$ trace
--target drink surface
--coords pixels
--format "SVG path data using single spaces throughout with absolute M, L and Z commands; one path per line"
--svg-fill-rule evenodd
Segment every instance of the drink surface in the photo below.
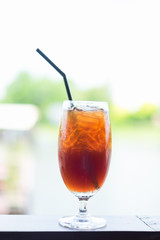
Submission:
M 60 126 L 59 135 L 59 164 L 61 173 L 63 180 L 67 187 L 70 191 L 79 192 L 93 192 L 101 187 L 106 177 L 108 171 L 110 159 L 111 147 L 111 136 L 110 123 L 108 113 L 103 111 L 102 109 L 86 111 L 76 109 L 72 110 L 64 110 Z

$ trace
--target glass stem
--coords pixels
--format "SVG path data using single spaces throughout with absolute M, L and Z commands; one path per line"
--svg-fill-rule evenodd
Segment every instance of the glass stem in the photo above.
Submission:
M 82 218 L 83 217 L 87 216 L 87 207 L 88 199 L 79 199 L 79 214 Z

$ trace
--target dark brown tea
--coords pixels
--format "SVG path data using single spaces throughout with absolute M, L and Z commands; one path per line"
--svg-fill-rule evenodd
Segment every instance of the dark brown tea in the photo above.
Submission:
M 86 111 L 75 109 L 73 110 L 67 110 L 63 112 L 59 133 L 59 164 L 62 177 L 67 187 L 70 191 L 79 192 L 92 192 L 100 188 L 104 182 L 108 171 L 110 161 L 111 147 L 111 131 L 109 118 L 108 113 L 101 109 L 95 110 Z

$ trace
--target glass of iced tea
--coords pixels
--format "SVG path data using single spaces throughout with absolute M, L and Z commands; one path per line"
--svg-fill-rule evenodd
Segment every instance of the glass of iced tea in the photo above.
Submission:
M 63 180 L 68 189 L 78 198 L 80 203 L 79 212 L 74 216 L 60 218 L 59 222 L 61 226 L 78 229 L 97 229 L 106 225 L 105 219 L 90 216 L 87 212 L 87 200 L 91 197 L 102 187 L 109 169 L 111 150 L 111 129 L 110 125 L 108 105 L 106 102 L 82 101 L 64 101 L 63 106 L 63 111 L 59 131 L 58 153 L 60 170 Z

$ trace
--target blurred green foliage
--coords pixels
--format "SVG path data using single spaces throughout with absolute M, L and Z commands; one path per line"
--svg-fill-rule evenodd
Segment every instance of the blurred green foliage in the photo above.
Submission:
M 142 105 L 139 110 L 131 114 L 129 118 L 128 116 L 128 119 L 132 118 L 131 119 L 136 121 L 138 120 L 145 121 L 151 120 L 152 116 L 157 112 L 157 109 L 155 105 L 150 103 L 146 103 Z
M 77 90 L 77 87 L 74 92 L 77 94 L 74 94 L 74 99 L 77 100 L 94 101 L 105 101 L 109 103 L 110 105 L 111 101 L 111 92 L 108 86 L 107 85 L 101 86 L 95 88 L 91 88 L 87 90 Z
M 18 103 L 29 103 L 34 104 L 40 107 L 40 108 L 44 108 L 50 103 L 57 100 L 60 101 L 64 99 L 65 94 L 64 87 L 62 83 L 62 82 L 51 81 L 50 79 L 44 78 L 37 79 L 33 77 L 26 73 L 21 73 L 8 87 L 6 91 L 6 94 L 3 100 L 3 102 Z
M 68 99 L 63 81 L 63 79 L 58 81 L 47 78 L 37 78 L 23 72 L 19 74 L 17 78 L 10 84 L 6 90 L 6 93 L 4 99 L 2 99 L 1 103 L 10 103 L 33 104 L 38 106 L 41 113 L 41 121 L 47 121 L 46 112 L 49 107 L 56 102 L 62 102 L 67 99 Z M 106 86 L 104 86 L 97 88 L 93 88 L 84 91 L 78 88 L 69 80 L 69 84 L 71 89 L 72 96 L 74 100 L 87 100 L 106 101 L 110 101 L 110 96 Z
M 111 117 L 114 123 L 118 125 L 125 124 L 125 125 L 128 124 L 146 123 L 151 122 L 152 118 L 156 115 L 158 111 L 157 107 L 153 104 L 149 103 L 144 103 L 138 110 L 134 111 L 129 111 L 129 110 L 118 106 L 112 105 L 111 111 Z
M 6 90 L 5 98 L 0 102 L 7 103 L 14 103 L 33 104 L 39 107 L 41 114 L 41 122 L 47 122 L 47 109 L 55 103 L 58 102 L 62 102 L 68 98 L 66 92 L 63 81 L 63 79 L 58 81 L 46 78 L 37 78 L 32 76 L 24 72 L 19 74 L 15 80 L 10 84 Z M 111 92 L 108 86 L 103 86 L 91 88 L 87 90 L 80 89 L 76 86 L 69 80 L 69 83 L 73 99 L 75 100 L 98 101 L 107 101 L 109 104 L 111 120 L 114 123 L 118 125 L 122 124 L 126 124 L 150 121 L 157 111 L 157 107 L 152 104 L 146 103 L 137 110 L 138 111 L 131 112 L 128 110 L 121 107 L 117 106 L 112 103 Z

